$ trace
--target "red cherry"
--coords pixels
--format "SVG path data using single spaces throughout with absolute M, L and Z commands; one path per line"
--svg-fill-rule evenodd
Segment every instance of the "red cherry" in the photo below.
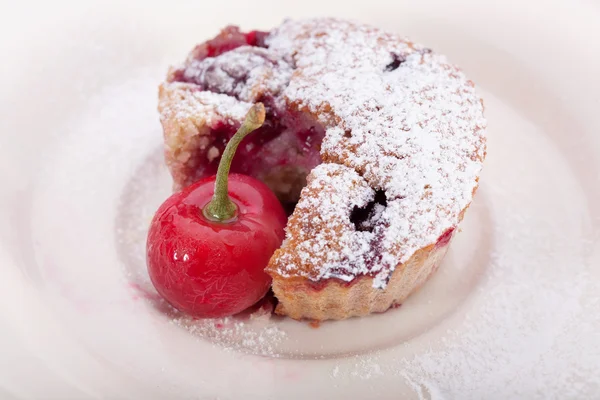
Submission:
M 286 216 L 278 200 L 266 185 L 255 179 L 245 175 L 231 174 L 229 178 L 229 195 L 238 208 L 237 219 L 227 223 L 217 223 L 204 216 L 202 210 L 213 197 L 215 177 L 206 178 L 173 195 L 162 204 L 152 221 L 147 242 L 147 262 L 151 280 L 160 294 L 177 309 L 198 317 L 219 317 L 235 314 L 253 305 L 265 295 L 270 286 L 271 280 L 264 270 L 272 254 L 280 245 L 283 239 Z
M 158 292 L 174 307 L 195 317 L 212 318 L 233 315 L 251 306 L 264 297 L 270 286 L 271 279 L 264 270 L 272 254 L 280 245 L 283 239 L 286 216 L 281 204 L 267 186 L 252 177 L 236 174 L 228 176 L 229 166 L 236 148 L 242 138 L 264 122 L 264 107 L 259 103 L 251 108 L 242 127 L 230 142 L 222 157 L 217 176 L 206 178 L 169 197 L 158 209 L 150 226 L 147 243 L 147 264 L 150 277 Z

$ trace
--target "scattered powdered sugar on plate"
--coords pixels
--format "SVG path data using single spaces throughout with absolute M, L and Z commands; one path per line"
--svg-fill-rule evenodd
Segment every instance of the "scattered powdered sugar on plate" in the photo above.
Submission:
M 352 377 L 356 377 L 360 379 L 365 380 L 373 378 L 374 376 L 383 375 L 383 372 L 381 366 L 377 360 L 373 358 L 369 357 L 357 357 L 357 362 L 354 369 L 352 369 L 350 374 Z
M 172 323 L 185 329 L 193 335 L 212 341 L 228 351 L 234 350 L 239 351 L 249 352 L 253 354 L 277 358 L 281 355 L 277 352 L 277 345 L 287 338 L 285 332 L 276 326 L 267 323 L 270 315 L 264 318 L 265 323 L 257 325 L 251 323 L 254 318 L 250 317 L 250 321 L 245 321 L 235 317 L 231 317 L 200 321 L 184 316 L 173 318 Z

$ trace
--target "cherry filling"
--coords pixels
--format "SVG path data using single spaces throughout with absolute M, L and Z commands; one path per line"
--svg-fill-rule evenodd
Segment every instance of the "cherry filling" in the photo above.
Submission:
M 256 31 L 252 31 L 248 33 L 241 32 L 237 26 L 229 26 L 222 30 L 220 34 L 214 38 L 197 46 L 193 51 L 194 59 L 201 60 L 208 57 L 215 57 L 239 47 L 246 45 L 260 47 L 266 47 L 265 39 L 268 35 L 268 32 Z
M 219 35 L 212 39 L 198 45 L 191 51 L 190 58 L 199 61 L 212 57 L 216 57 L 230 51 L 243 46 L 250 46 L 262 48 L 267 47 L 265 41 L 269 33 L 260 31 L 252 31 L 248 33 L 241 32 L 237 26 L 228 26 L 221 31 Z M 173 72 L 173 80 L 181 82 L 188 82 L 192 83 L 194 82 L 184 76 L 185 68 L 181 68 Z
M 376 190 L 373 201 L 369 202 L 366 206 L 361 208 L 355 206 L 350 216 L 350 220 L 354 224 L 357 231 L 367 231 L 372 232 L 375 225 L 380 214 L 385 208 L 387 205 L 387 197 L 384 190 Z
M 313 121 L 302 114 L 288 111 L 282 112 L 269 111 L 264 125 L 247 137 L 239 147 L 231 167 L 231 171 L 252 176 L 264 182 L 274 192 L 285 207 L 291 212 L 300 195 L 300 191 L 306 184 L 306 177 L 309 171 L 321 163 L 320 152 L 320 145 L 324 136 L 324 129 Z M 216 174 L 221 154 L 238 127 L 221 122 L 216 126 L 212 128 L 209 136 L 210 144 L 204 148 L 198 148 L 194 156 L 205 165 L 197 179 Z
M 452 238 L 455 228 L 450 228 L 444 232 L 438 239 L 436 243 L 436 247 L 441 247 L 445 246 L 449 243 Z
M 392 62 L 387 65 L 386 64 L 385 70 L 386 72 L 390 72 L 396 70 L 402 63 L 406 61 L 407 60 L 403 57 L 394 53 L 391 54 L 392 58 Z
M 230 171 L 252 176 L 266 183 L 277 196 L 288 212 L 292 211 L 306 182 L 306 175 L 321 162 L 320 148 L 325 132 L 323 127 L 312 117 L 304 113 L 288 109 L 278 97 L 277 91 L 265 90 L 258 99 L 251 99 L 265 104 L 267 113 L 264 125 L 243 140 L 237 151 Z M 265 43 L 269 33 L 255 31 L 245 34 L 236 27 L 228 27 L 215 38 L 196 47 L 193 53 L 193 60 L 187 67 L 176 72 L 173 80 L 196 84 L 200 90 L 230 95 L 244 101 L 249 101 L 245 97 L 252 87 L 251 77 L 263 68 L 269 68 L 278 78 L 291 76 L 291 67 L 282 60 L 274 59 Z M 191 182 L 216 173 L 220 157 L 226 145 L 239 127 L 227 121 L 221 121 L 213 125 L 202 146 L 198 146 L 187 175 L 193 177 Z M 235 64 L 230 63 L 227 53 L 236 50 Z M 239 49 L 243 46 L 252 46 L 249 48 Z

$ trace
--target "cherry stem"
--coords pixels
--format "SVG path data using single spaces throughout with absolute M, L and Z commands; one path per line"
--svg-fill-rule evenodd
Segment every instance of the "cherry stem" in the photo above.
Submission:
M 236 205 L 230 198 L 228 194 L 228 176 L 233 158 L 238 147 L 241 142 L 248 134 L 257 129 L 264 123 L 265 117 L 265 109 L 263 103 L 256 103 L 248 111 L 242 124 L 238 130 L 228 143 L 222 155 L 216 176 L 215 187 L 213 198 L 203 209 L 203 213 L 206 218 L 216 222 L 228 222 L 236 217 L 238 209 Z

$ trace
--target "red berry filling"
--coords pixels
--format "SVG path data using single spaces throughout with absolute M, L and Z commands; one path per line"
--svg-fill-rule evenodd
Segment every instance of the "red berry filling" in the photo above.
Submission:
M 306 184 L 306 175 L 321 162 L 320 148 L 325 132 L 323 127 L 312 117 L 304 113 L 290 110 L 277 97 L 276 89 L 266 90 L 259 98 L 247 99 L 248 94 L 253 88 L 252 76 L 259 68 L 267 68 L 275 74 L 280 83 L 291 75 L 291 66 L 282 60 L 275 59 L 265 43 L 268 33 L 257 31 L 244 34 L 236 27 L 228 27 L 215 38 L 196 47 L 193 53 L 193 61 L 174 75 L 174 80 L 196 84 L 200 90 L 230 95 L 244 101 L 261 101 L 266 105 L 267 115 L 264 125 L 245 139 L 237 152 L 230 171 L 252 176 L 266 183 L 275 193 L 289 211 L 297 201 L 301 190 Z M 208 145 L 199 147 L 193 155 L 186 175 L 191 178 L 188 183 L 216 173 L 221 154 L 238 127 L 227 121 L 220 121 L 212 126 L 208 137 Z M 235 49 L 235 54 L 222 55 Z M 240 49 L 243 45 L 254 47 Z M 235 62 L 230 62 L 230 57 L 235 57 Z
M 451 229 L 446 230 L 438 239 L 436 243 L 436 247 L 442 247 L 448 244 L 450 241 L 453 235 L 455 229 L 453 228 L 449 228 Z
M 231 171 L 252 176 L 266 183 L 285 206 L 292 209 L 299 197 L 301 189 L 306 185 L 306 175 L 321 162 L 320 153 L 320 145 L 324 136 L 324 128 L 302 114 L 285 111 L 274 118 L 274 112 L 268 112 L 265 124 L 246 138 L 238 149 L 231 167 Z M 212 129 L 209 136 L 209 145 L 204 148 L 198 148 L 193 156 L 198 161 L 190 164 L 203 166 L 200 168 L 190 168 L 187 174 L 197 180 L 216 173 L 220 157 L 226 145 L 238 127 L 221 122 Z
M 254 31 L 247 33 L 241 32 L 237 26 L 229 26 L 222 30 L 220 34 L 214 38 L 206 42 L 199 45 L 193 50 L 194 58 L 200 60 L 209 57 L 215 57 L 242 46 L 247 45 L 261 47 L 265 47 L 265 39 L 269 32 Z

